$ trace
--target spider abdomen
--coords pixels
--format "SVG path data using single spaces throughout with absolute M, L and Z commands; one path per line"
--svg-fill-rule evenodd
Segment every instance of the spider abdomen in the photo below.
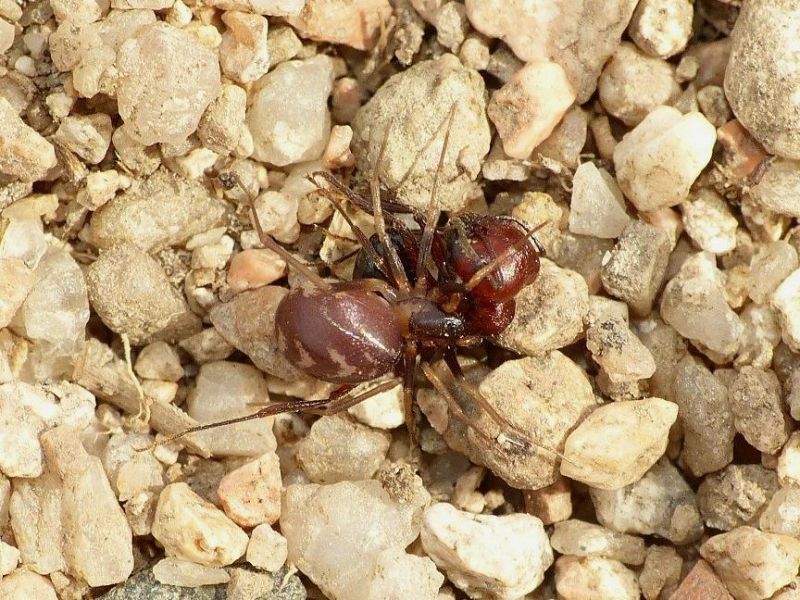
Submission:
M 391 305 L 383 298 L 373 293 L 346 286 L 334 289 L 298 288 L 289 293 L 277 307 L 275 324 L 279 349 L 289 361 L 305 373 L 327 382 L 349 384 L 360 383 L 393 372 L 402 352 L 403 337 Z

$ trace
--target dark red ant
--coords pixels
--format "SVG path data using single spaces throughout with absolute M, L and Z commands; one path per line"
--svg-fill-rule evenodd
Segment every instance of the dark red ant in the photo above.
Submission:
M 502 429 L 517 433 L 504 439 L 524 448 L 529 445 L 525 433 L 517 432 L 464 378 L 457 357 L 457 349 L 476 345 L 506 329 L 514 316 L 516 294 L 538 276 L 541 248 L 532 231 L 514 218 L 466 213 L 452 217 L 443 228 L 438 226 L 440 212 L 435 201 L 439 175 L 449 140 L 451 111 L 427 210 L 424 215 L 396 202 L 392 196 L 382 200 L 376 168 L 370 183 L 371 201 L 349 189 L 331 174 L 319 171 L 310 177 L 350 225 L 361 246 L 356 257 L 353 281 L 328 282 L 263 232 L 252 202 L 250 206 L 253 222 L 263 244 L 279 254 L 307 281 L 287 294 L 277 308 L 275 323 L 278 346 L 291 363 L 304 373 L 330 383 L 342 384 L 331 398 L 320 400 L 293 400 L 272 403 L 254 414 L 194 428 L 179 435 L 285 412 L 310 411 L 321 414 L 335 414 L 397 385 L 396 378 L 402 378 L 406 421 L 412 439 L 416 439 L 416 418 L 414 407 L 416 370 L 418 359 L 425 375 L 446 399 L 455 417 L 472 425 L 432 364 L 441 358 L 459 384 L 480 407 L 487 411 Z M 343 207 L 344 199 L 373 215 L 376 233 L 369 239 L 352 221 Z M 421 229 L 413 231 L 396 215 L 409 212 Z M 380 165 L 386 145 L 386 137 L 377 158 Z M 495 440 L 499 439 L 478 430 L 479 435 Z M 364 391 L 360 384 L 377 382 Z

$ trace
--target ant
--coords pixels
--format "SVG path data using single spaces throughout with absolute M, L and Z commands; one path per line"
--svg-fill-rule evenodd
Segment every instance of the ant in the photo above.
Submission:
M 397 378 L 402 380 L 405 417 L 411 440 L 417 440 L 417 415 L 414 410 L 416 373 L 418 362 L 427 378 L 445 398 L 453 414 L 487 440 L 511 446 L 512 451 L 534 446 L 561 456 L 556 450 L 536 445 L 497 412 L 465 378 L 457 359 L 457 349 L 479 346 L 485 338 L 503 332 L 515 314 L 515 295 L 536 279 L 544 250 L 534 235 L 541 226 L 531 229 L 512 217 L 462 213 L 451 217 L 443 228 L 438 226 L 441 214 L 435 199 L 456 106 L 449 112 L 443 146 L 425 214 L 395 201 L 393 189 L 382 199 L 377 168 L 372 171 L 369 199 L 353 191 L 328 172 L 315 172 L 309 178 L 349 224 L 361 246 L 356 254 L 353 281 L 335 282 L 327 281 L 264 233 L 249 193 L 251 219 L 263 245 L 279 254 L 305 281 L 285 296 L 275 311 L 275 329 L 279 350 L 301 371 L 320 380 L 341 385 L 330 398 L 315 400 L 298 399 L 272 403 L 254 414 L 192 428 L 165 440 L 169 441 L 193 432 L 287 412 L 305 411 L 333 415 L 397 385 Z M 456 383 L 497 423 L 502 433 L 493 437 L 472 424 L 434 365 L 441 359 Z M 368 238 L 343 209 L 343 199 L 372 215 L 376 233 Z M 420 228 L 412 231 L 397 214 L 410 214 Z M 228 187 L 238 186 L 247 193 L 247 188 L 235 176 L 221 182 Z M 381 164 L 388 138 L 388 127 L 376 163 Z

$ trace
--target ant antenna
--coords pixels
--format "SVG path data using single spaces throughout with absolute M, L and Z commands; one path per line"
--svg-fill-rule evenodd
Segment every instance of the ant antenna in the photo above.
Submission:
M 447 123 L 442 149 L 434 176 L 428 205 L 425 214 L 425 224 L 420 244 L 420 249 L 416 267 L 417 277 L 415 288 L 418 292 L 424 290 L 427 284 L 427 278 L 426 263 L 430 254 L 435 231 L 440 212 L 436 198 L 441 173 L 449 142 L 453 119 L 455 114 L 456 103 L 453 103 L 445 122 Z
M 255 199 L 236 172 L 232 172 L 227 175 L 234 180 L 236 184 L 244 193 L 248 201 L 251 214 L 251 218 L 260 240 L 263 245 L 278 254 L 299 273 L 317 286 L 324 289 L 330 289 L 331 285 L 314 272 L 306 265 L 289 252 L 264 232 L 255 207 Z
M 473 290 L 476 286 L 516 252 L 520 250 L 532 239 L 538 250 L 541 245 L 533 235 L 549 223 L 549 221 L 544 221 L 532 229 L 520 240 L 505 250 L 498 256 L 474 273 L 473 275 L 465 285 L 465 288 L 469 291 Z

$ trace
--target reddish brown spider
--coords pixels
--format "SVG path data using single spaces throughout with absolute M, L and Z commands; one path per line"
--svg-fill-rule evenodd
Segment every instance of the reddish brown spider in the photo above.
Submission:
M 516 294 L 538 276 L 541 247 L 523 223 L 509 217 L 464 213 L 451 217 L 444 227 L 438 226 L 440 214 L 435 201 L 438 179 L 449 138 L 449 121 L 427 211 L 423 215 L 396 202 L 391 194 L 385 202 L 381 197 L 376 168 L 371 183 L 371 200 L 358 195 L 329 173 L 316 173 L 310 177 L 350 225 L 361 246 L 356 258 L 352 282 L 327 282 L 263 232 L 251 200 L 250 207 L 253 223 L 264 245 L 281 255 L 306 280 L 281 300 L 275 318 L 277 345 L 291 363 L 309 375 L 340 386 L 330 398 L 321 400 L 293 400 L 272 403 L 251 415 L 196 427 L 183 434 L 286 412 L 309 411 L 322 414 L 335 414 L 396 385 L 398 377 L 402 380 L 406 421 L 412 439 L 416 439 L 415 386 L 417 364 L 448 403 L 453 414 L 486 438 L 498 439 L 474 427 L 432 364 L 441 358 L 462 389 L 498 424 L 505 440 L 522 447 L 536 446 L 495 411 L 476 389 L 465 381 L 457 357 L 457 349 L 473 346 L 506 329 L 514 315 Z M 372 214 L 376 232 L 370 239 L 354 224 L 343 207 L 343 199 Z M 412 230 L 396 215 L 410 212 L 421 229 Z M 362 384 L 375 382 L 365 390 Z M 386 146 L 385 138 L 378 162 Z

